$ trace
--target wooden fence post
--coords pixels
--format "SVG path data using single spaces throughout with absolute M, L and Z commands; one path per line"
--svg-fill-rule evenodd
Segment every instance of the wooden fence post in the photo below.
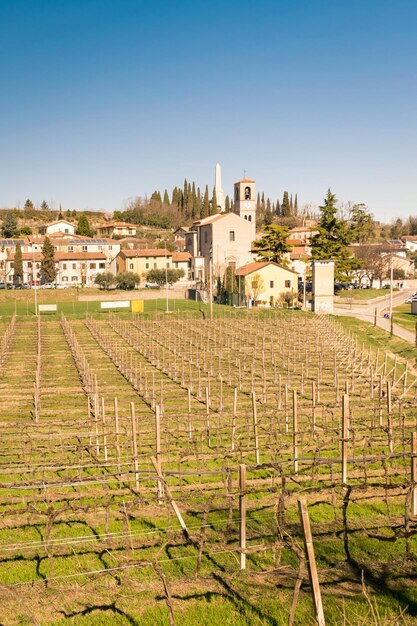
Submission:
M 233 401 L 232 426 L 231 439 L 231 451 L 235 451 L 235 441 L 236 425 L 237 403 L 237 394 L 238 390 L 235 386 L 234 390 Z
M 246 569 L 246 464 L 239 464 L 239 507 L 240 529 L 239 536 L 240 558 L 240 569 L 242 570 Z
M 119 426 L 118 405 L 118 399 L 114 397 L 114 403 L 115 425 L 115 435 L 116 453 L 117 469 L 119 474 L 121 473 L 120 452 Z
M 310 582 L 312 590 L 313 600 L 316 618 L 318 626 L 325 626 L 325 621 L 320 588 L 316 565 L 314 549 L 308 512 L 306 498 L 298 498 L 298 504 L 299 512 L 302 528 Z

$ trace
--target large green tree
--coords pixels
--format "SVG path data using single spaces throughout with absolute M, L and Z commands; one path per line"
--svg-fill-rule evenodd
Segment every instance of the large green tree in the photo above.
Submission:
M 208 185 L 206 185 L 203 202 L 201 212 L 201 218 L 204 218 L 208 216 L 210 212 L 209 193 L 208 189 Z
M 91 237 L 93 236 L 93 232 L 90 226 L 87 216 L 83 213 L 79 216 L 78 221 L 78 223 L 76 231 L 75 231 L 77 235 L 79 235 L 87 237 Z
M 218 212 L 216 188 L 214 186 L 213 191 L 211 206 L 211 214 L 214 215 Z
M 54 282 L 56 277 L 56 271 L 54 253 L 54 248 L 48 236 L 46 236 L 42 250 L 41 271 L 42 275 L 45 282 Z
M 369 241 L 373 238 L 375 227 L 373 216 L 367 208 L 365 204 L 355 204 L 350 211 L 350 222 L 352 229 L 352 241 L 359 243 L 365 243 Z
M 324 200 L 324 205 L 319 207 L 321 214 L 317 227 L 318 233 L 312 239 L 312 258 L 315 260 L 322 260 L 326 259 L 335 261 L 335 278 L 342 281 L 349 280 L 351 276 L 352 271 L 360 266 L 358 260 L 353 257 L 348 247 L 352 240 L 352 230 L 347 221 L 338 218 L 337 214 L 336 197 L 329 188 L 327 195 Z
M 14 283 L 21 283 L 23 280 L 23 266 L 22 251 L 20 243 L 21 242 L 17 242 L 16 245 L 14 263 L 13 267 L 14 271 Z
M 19 232 L 17 225 L 17 219 L 16 214 L 12 211 L 8 211 L 4 216 L 1 228 L 1 233 L 4 238 L 12 238 L 18 236 Z
M 290 251 L 290 246 L 288 246 L 287 241 L 289 234 L 288 228 L 273 223 L 265 226 L 263 235 L 260 239 L 253 242 L 253 246 L 258 252 L 258 260 L 263 261 L 273 261 L 284 265 L 288 265 L 288 260 L 283 256 Z

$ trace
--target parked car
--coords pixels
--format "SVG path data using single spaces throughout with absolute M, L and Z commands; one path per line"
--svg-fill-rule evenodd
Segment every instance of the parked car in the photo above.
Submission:
M 0 289 L 6 289 L 6 285 L 5 284 L 3 281 L 0 281 Z
M 160 288 L 160 285 L 156 283 L 148 282 L 145 284 L 145 288 L 156 289 Z

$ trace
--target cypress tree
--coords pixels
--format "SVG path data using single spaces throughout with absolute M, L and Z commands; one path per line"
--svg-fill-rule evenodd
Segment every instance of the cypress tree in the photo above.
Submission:
M 293 197 L 291 193 L 290 202 L 290 214 L 292 215 L 294 214 L 293 203 Z
M 256 210 L 258 214 L 259 214 L 261 210 L 261 204 L 260 195 L 259 191 L 257 195 Z
M 211 214 L 213 215 L 217 213 L 218 212 L 217 201 L 216 189 L 217 188 L 213 187 L 213 192 L 211 206 Z
M 204 196 L 201 213 L 201 217 L 203 218 L 208 216 L 210 212 L 209 194 L 208 189 L 208 185 L 206 185 Z
M 50 237 L 45 237 L 44 244 L 42 250 L 41 271 L 45 282 L 53 282 L 56 277 L 56 272 L 54 256 L 54 248 L 49 238 Z
M 14 264 L 13 268 L 14 270 L 14 283 L 21 283 L 23 280 L 23 267 L 22 252 L 20 242 L 16 242 L 16 246 Z
M 261 201 L 261 210 L 263 214 L 265 211 L 265 199 L 264 192 L 262 192 Z
M 297 215 L 298 213 L 298 202 L 297 193 L 295 194 L 294 209 L 294 215 Z
M 291 216 L 291 211 L 288 193 L 288 191 L 284 191 L 282 204 L 281 207 L 281 216 L 283 217 L 287 217 Z
M 230 212 L 230 199 L 228 195 L 226 195 L 225 200 L 225 212 Z
M 281 208 L 279 200 L 277 199 L 276 205 L 275 208 L 275 214 L 278 216 L 282 215 L 281 214 Z
M 166 188 L 164 192 L 163 203 L 164 205 L 168 205 L 170 204 L 169 200 L 169 196 Z
M 178 206 L 178 188 L 176 187 L 175 186 L 172 192 L 172 197 L 171 204 L 175 206 Z

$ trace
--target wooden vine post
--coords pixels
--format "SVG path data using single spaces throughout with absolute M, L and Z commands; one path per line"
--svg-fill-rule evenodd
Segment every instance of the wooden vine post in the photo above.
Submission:
M 260 464 L 259 444 L 258 435 L 258 428 L 257 415 L 256 398 L 254 390 L 252 393 L 252 402 L 253 424 L 254 433 L 255 449 L 255 455 L 256 465 Z
M 317 570 L 313 543 L 309 518 L 306 499 L 304 498 L 298 498 L 298 504 L 299 512 L 302 528 L 305 550 L 312 593 L 316 619 L 318 626 L 325 626 L 325 621 L 320 588 Z
M 133 402 L 130 403 L 131 411 L 131 416 L 132 438 L 133 462 L 135 478 L 135 488 L 138 489 L 139 487 L 138 461 L 137 437 L 136 422 L 135 410 L 135 406 Z
M 239 534 L 240 566 L 241 571 L 242 570 L 246 569 L 246 464 L 239 464 L 239 517 L 240 521 Z
M 160 474 L 161 471 L 161 442 L 160 419 L 160 411 L 159 406 L 155 406 L 155 428 L 156 450 L 156 463 Z M 163 500 L 163 484 L 159 479 L 157 483 L 157 488 L 158 504 L 162 504 Z
M 346 485 L 347 483 L 348 472 L 347 471 L 348 449 L 349 429 L 349 398 L 348 394 L 343 394 L 342 401 L 342 485 Z
M 298 468 L 299 464 L 298 459 L 298 446 L 299 442 L 298 421 L 298 412 L 297 391 L 293 389 L 293 443 L 294 473 L 298 473 Z
M 413 516 L 417 516 L 417 432 L 413 432 L 411 435 L 411 480 L 412 486 L 411 511 Z

